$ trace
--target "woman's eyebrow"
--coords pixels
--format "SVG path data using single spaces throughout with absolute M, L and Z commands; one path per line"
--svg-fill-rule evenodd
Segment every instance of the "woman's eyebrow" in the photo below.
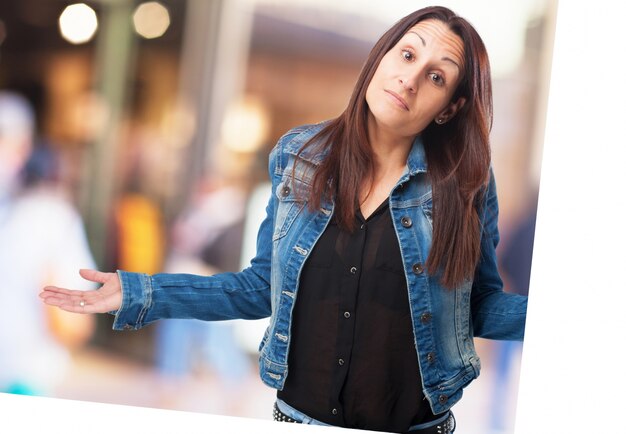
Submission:
M 407 34 L 410 33 L 414 34 L 419 37 L 421 41 L 423 46 L 426 46 L 426 42 L 425 41 L 420 35 L 413 31 L 408 31 Z
M 448 57 L 442 57 L 441 60 L 450 62 L 456 66 L 459 71 L 461 71 L 461 68 L 457 62 L 452 59 Z
M 458 69 L 461 72 L 461 68 L 457 62 L 450 58 L 446 56 L 445 56 L 441 58 L 441 60 L 450 62 L 455 65 Z M 412 30 L 407 32 L 407 34 L 411 33 L 417 36 L 421 41 L 423 46 L 425 47 L 426 45 L 424 38 L 414 31 L 413 32 Z

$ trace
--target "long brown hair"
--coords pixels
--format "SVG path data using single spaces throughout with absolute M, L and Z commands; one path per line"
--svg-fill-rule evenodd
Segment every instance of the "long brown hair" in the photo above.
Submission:
M 318 152 L 327 150 L 328 154 L 317 168 L 313 178 L 309 201 L 310 211 L 318 210 L 322 200 L 334 194 L 336 198 L 335 216 L 340 227 L 349 231 L 354 230 L 354 220 L 362 181 L 373 175 L 373 156 L 367 130 L 368 108 L 365 96 L 370 82 L 382 58 L 414 24 L 427 19 L 436 19 L 446 24 L 464 43 L 464 73 L 452 99 L 465 98 L 466 102 L 451 120 L 444 125 L 432 123 L 421 132 L 425 149 L 433 196 L 433 230 L 432 243 L 426 266 L 431 274 L 440 273 L 441 283 L 450 289 L 472 277 L 480 255 L 480 225 L 477 206 L 481 189 L 488 182 L 490 161 L 489 133 L 492 121 L 492 94 L 489 61 L 484 44 L 472 25 L 445 7 L 428 7 L 414 12 L 400 20 L 383 35 L 374 46 L 364 64 L 347 107 L 340 116 L 332 120 L 299 151 L 313 145 Z

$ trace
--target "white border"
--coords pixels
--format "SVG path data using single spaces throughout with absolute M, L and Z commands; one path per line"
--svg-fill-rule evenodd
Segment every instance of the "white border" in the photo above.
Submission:
M 560 1 L 558 8 L 552 74 L 550 89 L 528 313 L 515 434 L 560 433 L 602 433 L 624 432 L 624 424 L 620 417 L 623 410 L 623 394 L 626 384 L 623 351 L 626 327 L 626 286 L 624 281 L 626 238 L 626 160 L 624 132 L 626 121 L 626 34 L 623 29 L 626 3 L 608 0 L 590 2 Z

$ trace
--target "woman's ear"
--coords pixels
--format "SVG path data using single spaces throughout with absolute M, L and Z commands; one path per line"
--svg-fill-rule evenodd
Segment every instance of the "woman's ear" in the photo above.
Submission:
M 461 97 L 452 103 L 452 102 L 438 115 L 435 118 L 435 122 L 438 124 L 442 124 L 448 121 L 454 117 L 459 110 L 463 107 L 466 102 L 466 98 Z

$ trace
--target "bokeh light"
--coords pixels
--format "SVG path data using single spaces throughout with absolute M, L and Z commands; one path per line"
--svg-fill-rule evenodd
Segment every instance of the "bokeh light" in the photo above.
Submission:
M 66 7 L 59 18 L 59 26 L 62 37 L 69 42 L 75 44 L 79 44 L 87 42 L 93 37 L 98 27 L 98 21 L 95 11 L 87 5 L 83 3 L 78 3 Z
M 269 116 L 265 107 L 261 100 L 250 96 L 240 99 L 228 106 L 222 126 L 221 135 L 223 143 L 227 149 L 237 152 L 254 152 L 258 150 L 267 139 L 269 128 Z
M 166 32 L 170 25 L 170 16 L 167 8 L 160 3 L 155 1 L 143 3 L 137 7 L 133 16 L 133 21 L 136 32 L 143 37 L 147 39 L 152 39 L 160 37 Z

